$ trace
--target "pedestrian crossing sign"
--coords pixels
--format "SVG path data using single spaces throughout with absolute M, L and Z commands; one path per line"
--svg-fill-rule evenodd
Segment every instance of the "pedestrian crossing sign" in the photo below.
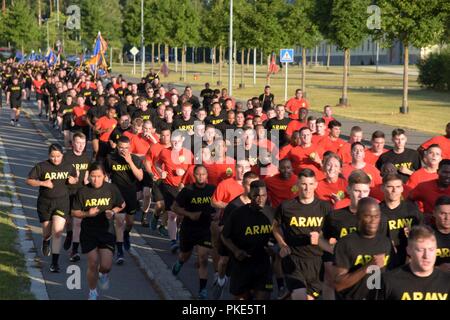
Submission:
M 285 63 L 295 62 L 294 61 L 294 49 L 281 49 L 280 52 L 280 62 Z

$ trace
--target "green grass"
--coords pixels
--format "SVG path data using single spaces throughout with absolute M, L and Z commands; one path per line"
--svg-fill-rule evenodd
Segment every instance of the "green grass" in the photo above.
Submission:
M 0 207 L 0 300 L 28 300 L 35 299 L 34 295 L 29 291 L 30 287 L 30 281 L 26 270 L 24 256 L 17 250 L 17 230 L 15 225 L 7 213 L 12 209 L 9 207 Z M 5 187 L 5 191 L 1 192 L 1 196 L 11 196 L 11 190 L 7 187 Z M 3 172 L 3 163 L 0 159 L 0 172 Z
M 446 124 L 450 119 L 448 115 L 450 111 L 450 93 L 438 92 L 421 88 L 417 82 L 417 76 L 409 75 L 409 103 L 410 113 L 406 115 L 398 113 L 402 102 L 402 73 L 397 74 L 392 72 L 393 67 L 380 68 L 380 72 L 376 73 L 374 67 L 360 66 L 352 66 L 350 70 L 348 95 L 350 104 L 348 108 L 334 107 L 335 116 L 341 116 L 418 130 L 434 134 L 443 134 Z M 306 67 L 306 80 L 307 96 L 313 110 L 321 111 L 325 104 L 336 105 L 341 95 L 342 75 L 342 67 L 332 67 L 328 70 L 324 66 Z M 192 85 L 195 90 L 201 90 L 205 82 L 210 82 L 215 89 L 218 78 L 218 66 L 215 67 L 215 76 L 211 77 L 211 65 L 203 64 L 187 64 L 187 81 L 180 81 L 180 73 L 174 73 L 174 63 L 170 65 L 171 72 L 168 78 L 162 77 L 162 83 L 186 83 Z M 245 89 L 238 89 L 241 79 L 241 66 L 237 65 L 233 96 L 239 99 L 245 100 L 253 96 L 261 94 L 266 83 L 266 66 L 257 66 L 257 83 L 253 86 L 253 69 L 252 65 L 245 73 L 244 79 Z M 289 66 L 288 98 L 293 96 L 295 89 L 301 86 L 301 68 L 297 66 Z M 273 77 L 270 83 L 277 102 L 282 103 L 284 99 L 284 73 L 281 71 Z M 131 75 L 132 65 L 121 66 L 115 65 L 112 70 L 117 73 L 121 73 L 128 77 L 134 77 Z M 226 88 L 228 81 L 228 68 L 224 67 L 222 73 L 222 86 Z M 194 81 L 194 73 L 199 73 L 199 78 Z M 138 73 L 135 77 L 140 77 L 140 66 L 137 66 Z M 418 71 L 413 64 L 409 70 Z M 398 66 L 394 69 L 401 71 L 401 67 Z M 158 64 L 154 69 L 159 70 Z

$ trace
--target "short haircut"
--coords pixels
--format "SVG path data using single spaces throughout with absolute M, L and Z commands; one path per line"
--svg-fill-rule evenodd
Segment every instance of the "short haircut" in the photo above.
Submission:
M 106 172 L 104 166 L 101 162 L 96 162 L 98 161 L 91 163 L 88 168 L 88 171 L 89 173 L 93 171 L 100 170 L 105 174 Z
M 369 185 L 371 184 L 371 180 L 367 173 L 362 170 L 358 169 L 353 171 L 348 178 L 348 185 L 349 187 L 354 185 L 357 184 L 365 184 Z
M 298 177 L 299 179 L 303 177 L 308 178 L 316 178 L 315 172 L 313 170 L 306 168 L 307 169 L 303 169 L 298 175 Z
M 335 127 L 342 127 L 342 124 L 337 120 L 333 120 L 329 122 L 328 127 L 330 130 L 334 128 Z
M 193 171 L 194 175 L 197 171 L 198 170 L 202 168 L 206 170 L 207 171 L 206 167 L 205 166 L 201 164 L 197 164 L 197 166 L 196 164 Z
M 442 149 L 439 144 L 432 144 L 424 151 L 427 152 L 431 149 L 434 148 L 438 148 L 442 150 Z
M 392 138 L 394 138 L 395 137 L 404 134 L 402 135 L 406 135 L 405 130 L 400 128 L 396 128 L 398 129 L 394 129 L 392 132 Z
M 363 198 L 358 202 L 356 215 L 359 216 L 370 206 L 375 206 L 379 207 L 378 201 L 375 199 L 371 197 L 365 197 L 367 198 Z
M 363 131 L 361 127 L 359 126 L 353 126 L 351 129 L 351 130 L 350 134 L 362 132 Z
M 442 169 L 443 166 L 450 165 L 450 159 L 445 159 L 441 160 L 438 167 L 438 171 Z
M 419 225 L 412 227 L 409 233 L 408 239 L 408 243 L 413 242 L 417 242 L 415 241 L 426 239 L 432 239 L 436 240 L 435 234 L 432 228 L 426 225 Z
M 270 85 L 267 85 L 266 84 L 265 89 L 270 88 L 271 88 Z
M 48 154 L 49 154 L 54 151 L 59 151 L 57 152 L 63 153 L 63 147 L 59 144 L 53 143 L 55 144 L 51 144 L 48 149 Z
M 382 181 L 383 185 L 386 185 L 388 182 L 398 180 L 402 181 L 402 185 L 403 183 L 402 177 L 397 173 L 393 173 L 395 174 L 388 174 L 384 176 L 383 175 Z
M 188 108 L 186 107 L 191 107 L 192 109 L 192 104 L 189 102 L 184 102 L 182 105 L 183 109 L 184 107 Z
M 311 131 L 312 130 L 308 127 L 303 127 L 298 131 L 300 135 L 303 131 L 307 130 Z
M 321 123 L 325 124 L 326 122 L 322 117 L 320 118 L 318 118 L 316 122 L 316 124 L 320 124 Z
M 353 151 L 353 150 L 356 146 L 360 146 L 364 148 L 363 149 L 366 147 L 362 144 L 364 143 L 359 142 L 355 142 L 351 144 L 351 151 Z
M 259 178 L 259 176 L 255 173 L 251 171 L 247 172 L 246 172 L 243 177 L 243 182 L 250 180 L 260 179 Z
M 259 188 L 266 188 L 266 185 L 264 181 L 260 180 L 255 180 L 257 181 L 253 181 L 250 185 L 250 190 L 253 190 Z
M 285 162 L 288 162 L 292 164 L 292 161 L 288 158 L 284 158 L 279 161 L 279 165 L 280 165 Z
M 311 121 L 315 121 L 318 119 L 316 117 L 312 116 L 308 116 L 307 120 L 308 122 Z
M 385 136 L 385 135 L 383 131 L 377 130 L 376 131 L 372 133 L 371 141 L 372 139 L 372 141 L 378 138 L 383 138 L 384 140 Z
M 73 135 L 72 140 L 72 141 L 76 139 L 77 138 L 84 140 L 86 140 L 86 135 L 84 133 L 80 132 L 77 132 Z
M 446 205 L 450 205 L 450 196 L 446 195 L 441 195 L 435 202 L 435 208 L 437 208 L 439 206 Z

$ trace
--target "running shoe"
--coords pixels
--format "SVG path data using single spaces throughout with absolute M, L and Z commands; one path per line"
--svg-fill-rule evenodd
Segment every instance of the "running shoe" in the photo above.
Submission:
M 168 237 L 169 236 L 167 228 L 161 225 L 158 229 L 160 235 L 164 237 Z
M 116 259 L 116 264 L 118 265 L 122 265 L 124 262 L 124 257 L 123 253 L 118 253 Z
M 77 253 L 71 253 L 70 260 L 70 262 L 77 262 L 81 260 L 79 259 L 81 259 L 79 254 Z
M 53 264 L 53 262 L 50 266 L 50 272 L 55 273 L 59 273 L 60 269 L 58 264 Z
M 222 297 L 224 291 L 225 285 L 227 281 L 227 277 L 225 277 L 225 283 L 224 281 L 223 285 L 220 285 L 218 280 L 217 278 L 212 287 L 212 298 L 215 300 L 220 300 Z
M 105 274 L 99 273 L 99 277 L 98 282 L 99 288 L 102 290 L 108 290 L 110 285 L 109 278 L 108 274 Z
M 200 289 L 198 296 L 198 300 L 207 300 L 208 298 L 208 293 L 206 288 L 205 288 L 201 290 Z
M 95 289 L 94 291 L 90 291 L 89 294 L 88 300 L 97 300 L 98 298 L 98 293 Z
M 175 276 L 177 276 L 181 270 L 182 266 L 178 260 L 177 260 L 175 264 L 172 267 L 172 274 Z
M 170 250 L 172 254 L 176 254 L 179 248 L 179 246 L 176 240 L 171 240 L 170 243 Z

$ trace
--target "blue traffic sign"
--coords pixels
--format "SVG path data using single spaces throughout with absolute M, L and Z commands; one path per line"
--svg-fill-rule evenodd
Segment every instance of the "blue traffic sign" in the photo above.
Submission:
M 294 62 L 294 49 L 281 49 L 280 52 L 280 62 L 285 63 L 289 63 Z

